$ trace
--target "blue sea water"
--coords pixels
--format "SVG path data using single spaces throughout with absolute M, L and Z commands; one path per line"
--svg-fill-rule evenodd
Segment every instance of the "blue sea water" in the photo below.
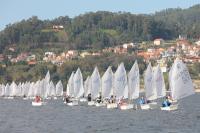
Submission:
M 70 107 L 63 104 L 62 100 L 48 100 L 46 105 L 41 107 L 32 107 L 30 100 L 15 99 L 13 100 L 0 99 L 0 133 L 162 133 L 200 133 L 200 94 L 196 94 L 189 97 L 182 99 L 179 103 L 179 110 L 171 112 L 162 111 L 158 109 L 152 110 L 130 110 L 122 111 L 118 109 L 108 110 L 103 107 L 89 107 L 85 105 Z

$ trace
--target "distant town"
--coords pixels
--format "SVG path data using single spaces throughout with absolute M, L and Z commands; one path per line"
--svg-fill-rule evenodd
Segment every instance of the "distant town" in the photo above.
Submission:
M 161 66 L 163 72 L 166 72 L 167 68 L 167 61 L 175 57 L 180 56 L 185 63 L 191 63 L 200 62 L 200 39 L 195 42 L 191 42 L 185 38 L 180 36 L 177 40 L 171 41 L 166 41 L 161 38 L 158 38 L 151 42 L 146 42 L 138 43 L 130 42 L 126 43 L 113 47 L 104 48 L 104 49 L 98 51 L 84 50 L 80 51 L 76 50 L 70 50 L 64 51 L 60 53 L 56 53 L 51 51 L 45 51 L 42 57 L 37 57 L 36 59 L 36 55 L 31 53 L 32 52 L 23 52 L 19 54 L 15 57 L 14 58 L 12 54 L 0 54 L 0 62 L 7 60 L 13 63 L 25 62 L 29 65 L 34 65 L 38 63 L 49 62 L 58 66 L 60 66 L 64 63 L 69 60 L 72 60 L 78 58 L 86 58 L 89 56 L 99 56 L 104 53 L 126 54 L 132 54 L 132 52 L 135 52 L 137 56 L 139 56 L 143 57 L 145 61 L 154 60 Z M 14 52 L 15 52 L 15 47 L 9 47 L 9 51 Z M 5 64 L 1 64 L 5 67 L 6 67 Z M 38 60 L 38 59 L 42 59 L 43 60 Z

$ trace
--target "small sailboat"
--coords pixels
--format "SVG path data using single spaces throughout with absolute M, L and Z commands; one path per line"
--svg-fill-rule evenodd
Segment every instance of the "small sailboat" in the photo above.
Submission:
M 43 103 L 40 97 L 38 96 L 36 96 L 34 101 L 32 101 L 32 106 L 42 106 L 43 104 Z
M 169 80 L 171 93 L 172 99 L 173 100 L 179 100 L 181 99 L 189 96 L 195 94 L 194 88 L 190 75 L 186 66 L 181 60 L 177 58 L 174 63 L 170 71 L 169 76 L 170 82 Z M 178 102 L 167 107 L 161 107 L 161 110 L 171 111 L 179 109 L 178 108 Z
M 87 102 L 87 97 L 90 92 L 89 86 L 90 80 L 90 76 L 88 76 L 84 83 L 84 97 L 80 98 L 80 102 Z
M 75 73 L 73 72 L 72 72 L 68 81 L 67 88 L 67 95 L 66 99 L 68 99 L 66 103 L 66 100 L 64 103 L 69 106 L 73 106 L 78 105 L 78 101 L 77 103 L 76 100 L 72 99 L 74 96 L 74 77 Z
M 74 98 L 71 103 L 71 107 L 72 106 L 78 105 L 79 98 L 83 96 L 84 92 L 83 83 L 83 79 L 82 74 L 80 69 L 79 70 L 79 67 L 74 75 L 73 80 L 74 94 Z
M 136 60 L 130 71 L 128 74 L 128 100 L 129 100 L 127 104 L 120 106 L 122 110 L 133 109 L 134 107 L 135 106 L 131 103 L 130 103 L 133 99 L 137 99 L 139 96 L 140 81 L 139 76 L 139 68 Z
M 56 85 L 56 96 L 59 97 L 63 96 L 63 85 L 60 79 L 59 81 Z
M 153 86 L 156 92 L 156 95 L 157 99 L 160 98 L 162 98 L 166 96 L 166 91 L 164 79 L 163 74 L 159 65 L 157 65 L 154 70 L 153 73 Z M 152 102 L 150 103 L 149 104 L 151 109 L 154 109 L 159 107 L 157 103 L 158 102 Z
M 128 98 L 128 91 L 127 78 L 126 71 L 124 65 L 124 63 L 121 63 L 118 67 L 115 73 L 114 78 L 114 88 L 113 92 L 116 97 L 117 100 L 119 100 L 123 98 L 125 99 Z M 118 106 L 120 106 L 124 105 L 122 104 L 120 105 Z M 116 102 L 115 104 L 117 104 Z M 116 108 L 116 105 L 115 106 Z
M 149 63 L 144 76 L 145 93 L 146 97 L 147 100 L 155 100 L 157 98 L 156 91 L 153 85 L 154 85 L 153 80 L 154 82 L 153 76 L 153 72 L 152 68 L 151 63 Z M 146 110 L 150 109 L 150 105 L 146 103 L 144 104 L 142 104 L 140 105 L 142 110 Z
M 91 95 L 92 101 L 88 101 L 88 105 L 91 106 L 95 105 L 95 99 L 98 98 L 100 92 L 101 82 L 100 75 L 97 67 L 96 66 L 91 76 L 90 83 L 91 81 L 90 85 L 91 83 L 91 88 L 90 92 L 91 90 Z

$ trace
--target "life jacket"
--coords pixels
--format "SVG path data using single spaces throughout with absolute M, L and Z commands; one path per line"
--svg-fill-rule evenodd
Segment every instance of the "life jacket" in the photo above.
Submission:
M 167 100 L 163 101 L 162 106 L 164 107 L 168 107 L 169 105 L 167 101 L 165 101 Z

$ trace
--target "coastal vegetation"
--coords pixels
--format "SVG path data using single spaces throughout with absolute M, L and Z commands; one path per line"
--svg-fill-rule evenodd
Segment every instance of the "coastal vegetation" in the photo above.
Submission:
M 196 5 L 187 9 L 168 9 L 148 15 L 136 15 L 129 13 L 125 12 L 121 12 L 115 13 L 103 11 L 91 12 L 78 16 L 74 18 L 70 18 L 67 16 L 59 17 L 55 19 L 51 20 L 40 20 L 36 15 L 30 18 L 13 24 L 9 24 L 4 30 L 0 32 L 0 52 L 2 53 L 8 45 L 12 45 L 23 46 L 21 49 L 22 51 L 24 47 L 31 49 L 36 48 L 42 48 L 48 46 L 57 46 L 63 47 L 69 49 L 86 49 L 90 48 L 95 49 L 100 49 L 105 47 L 114 46 L 124 42 L 135 42 L 148 41 L 152 40 L 156 38 L 162 38 L 166 40 L 171 40 L 175 39 L 180 35 L 187 35 L 188 38 L 192 39 L 199 38 L 200 32 L 200 5 Z M 56 25 L 60 25 L 64 27 L 61 29 L 53 29 L 52 27 Z

